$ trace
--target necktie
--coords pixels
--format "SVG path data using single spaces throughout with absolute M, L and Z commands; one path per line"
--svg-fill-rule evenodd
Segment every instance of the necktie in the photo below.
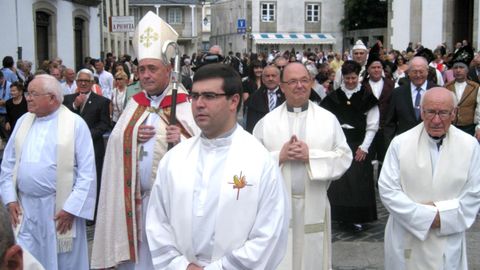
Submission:
M 269 107 L 269 111 L 272 111 L 275 107 L 276 103 L 275 96 L 275 92 L 273 91 L 269 91 L 268 94 L 269 101 L 268 105 Z
M 417 92 L 415 100 L 415 106 L 414 110 L 415 110 L 416 119 L 419 120 L 420 118 L 420 108 L 421 92 L 422 88 L 421 87 L 417 87 L 416 90 Z

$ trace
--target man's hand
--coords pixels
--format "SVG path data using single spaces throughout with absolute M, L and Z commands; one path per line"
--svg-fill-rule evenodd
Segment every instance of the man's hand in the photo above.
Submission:
M 138 131 L 138 136 L 137 138 L 138 142 L 143 143 L 151 139 L 155 134 L 155 127 L 150 125 L 140 125 Z
M 193 263 L 191 263 L 187 266 L 187 270 L 201 270 L 204 268 L 202 267 L 201 267 Z
M 279 163 L 281 164 L 286 161 L 289 160 L 298 160 L 306 162 L 308 162 L 309 158 L 309 151 L 308 147 L 303 141 L 299 141 L 297 137 L 293 135 L 288 142 L 285 143 L 282 147 L 281 152 L 280 150 Z
M 19 216 L 22 215 L 21 209 L 18 202 L 12 202 L 8 204 L 7 203 L 7 207 L 9 212 L 12 225 L 15 227 L 19 224 L 20 220 L 19 221 Z
M 87 98 L 87 95 L 82 93 L 78 93 L 80 94 L 75 98 L 74 103 L 74 104 L 78 111 L 79 110 L 80 110 L 82 106 L 85 102 Z
M 6 122 L 5 124 L 5 128 L 7 131 L 11 131 L 11 126 L 9 122 Z
M 367 155 L 367 152 L 364 152 L 364 151 L 360 149 L 362 148 L 357 148 L 355 155 L 355 161 L 360 162 L 365 160 Z
M 167 138 L 166 136 L 167 143 L 172 143 L 175 145 L 179 143 L 180 141 L 180 136 L 181 134 L 180 129 L 178 126 L 174 125 L 170 125 L 166 127 L 166 132 Z
M 480 140 L 480 129 L 479 129 L 475 131 L 475 137 L 479 142 Z
M 440 228 L 441 226 L 441 224 L 439 212 L 437 209 L 436 215 L 432 223 L 430 228 L 433 229 Z M 434 203 L 432 202 L 428 202 L 424 204 L 429 205 L 436 207 Z
M 60 231 L 60 234 L 64 234 L 65 233 L 72 228 L 73 223 L 74 219 L 74 215 L 71 214 L 63 210 L 61 210 L 55 217 L 54 219 L 57 223 L 56 228 L 59 233 Z

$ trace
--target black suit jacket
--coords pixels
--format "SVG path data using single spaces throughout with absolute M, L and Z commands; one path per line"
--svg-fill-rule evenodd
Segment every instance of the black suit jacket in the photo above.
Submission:
M 416 119 L 413 103 L 411 89 L 410 85 L 410 81 L 407 83 L 394 89 L 391 97 L 390 104 L 385 120 L 384 134 L 386 142 L 386 146 L 388 146 L 393 138 L 397 135 L 402 133 L 410 129 L 419 124 L 423 120 L 419 119 Z M 427 90 L 437 85 L 429 81 L 427 84 Z
M 110 130 L 110 114 L 109 112 L 110 100 L 104 97 L 91 92 L 89 98 L 87 99 L 83 110 L 73 108 L 73 103 L 75 99 L 79 94 L 77 93 L 64 96 L 63 104 L 73 112 L 81 116 L 87 124 L 91 133 L 95 154 L 98 181 L 100 181 L 100 174 L 102 167 L 105 148 L 103 134 Z
M 246 118 L 246 130 L 251 133 L 252 133 L 254 127 L 259 120 L 269 112 L 267 92 L 268 90 L 263 85 L 247 99 L 246 104 L 247 109 Z M 283 93 L 280 88 L 276 91 L 277 97 L 276 108 L 285 101 L 285 97 Z
M 473 81 L 475 81 L 475 82 L 480 84 L 480 79 L 476 72 L 476 68 L 472 67 L 471 69 L 470 67 L 468 74 L 468 78 Z

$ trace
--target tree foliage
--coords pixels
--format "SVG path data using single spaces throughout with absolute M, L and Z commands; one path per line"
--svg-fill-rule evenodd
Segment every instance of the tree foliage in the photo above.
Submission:
M 387 5 L 387 1 L 375 0 L 345 0 L 345 16 L 341 23 L 345 31 L 362 29 L 377 28 L 382 28 L 387 27 L 387 20 L 388 14 Z

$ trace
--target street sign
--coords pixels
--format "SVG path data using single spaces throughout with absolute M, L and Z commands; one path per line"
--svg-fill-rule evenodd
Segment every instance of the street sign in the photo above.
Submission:
M 131 32 L 135 31 L 134 18 L 134 16 L 113 16 L 111 17 L 110 18 L 110 32 Z
M 237 28 L 241 29 L 242 28 L 246 29 L 246 20 L 244 19 L 238 19 L 237 22 Z
M 246 28 L 237 28 L 237 33 L 246 33 Z

